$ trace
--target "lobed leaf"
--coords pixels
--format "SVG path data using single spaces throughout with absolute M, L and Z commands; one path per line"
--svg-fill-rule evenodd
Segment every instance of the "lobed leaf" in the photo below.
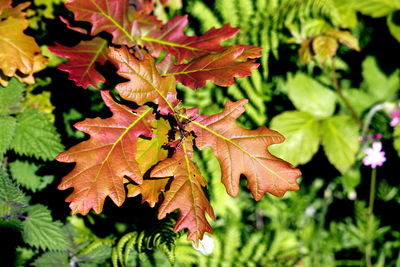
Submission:
M 173 156 L 162 161 L 152 170 L 151 177 L 162 178 L 173 176 L 173 179 L 169 189 L 165 194 L 164 200 L 159 209 L 159 219 L 163 219 L 168 214 L 176 209 L 180 209 L 180 215 L 173 230 L 177 232 L 186 228 L 188 229 L 188 238 L 197 244 L 199 239 L 202 239 L 205 232 L 213 233 L 213 231 L 205 216 L 206 211 L 213 220 L 215 217 L 212 208 L 202 189 L 206 185 L 206 181 L 201 174 L 194 162 L 192 161 L 193 153 L 192 141 L 184 139 L 178 146 Z
M 98 83 L 104 83 L 105 79 L 95 68 L 96 64 L 104 64 L 107 59 L 108 50 L 107 41 L 98 37 L 97 37 L 89 41 L 83 41 L 73 47 L 66 47 L 58 44 L 55 46 L 49 48 L 51 52 L 60 57 L 67 58 L 69 62 L 59 65 L 58 68 L 69 73 L 69 79 L 75 81 L 76 85 L 86 88 L 90 86 L 97 88 Z
M 221 165 L 222 179 L 228 193 L 232 196 L 237 196 L 239 189 L 239 182 L 241 174 L 245 175 L 248 181 L 247 186 L 256 200 L 260 200 L 266 192 L 270 193 L 277 196 L 283 196 L 286 191 L 299 189 L 296 179 L 302 174 L 298 169 L 292 168 L 290 164 L 274 156 L 268 152 L 268 145 L 280 143 L 284 141 L 284 137 L 280 134 L 263 126 L 253 130 L 249 130 L 241 127 L 236 124 L 236 120 L 244 111 L 243 105 L 248 102 L 245 98 L 236 102 L 227 102 L 224 110 L 220 113 L 209 116 L 201 116 L 191 122 L 191 127 L 197 136 L 196 140 L 196 144 L 199 149 L 203 149 L 210 146 Z
M 175 76 L 176 79 L 184 85 L 193 89 L 204 87 L 208 80 L 220 86 L 230 86 L 234 84 L 234 77 L 243 77 L 251 75 L 251 70 L 256 68 L 260 65 L 251 61 L 247 61 L 248 57 L 253 58 L 261 56 L 260 52 L 261 48 L 257 47 L 246 47 L 238 45 L 236 46 L 231 46 L 216 53 L 210 54 L 197 58 L 186 64 L 172 65 L 172 63 L 164 76 Z
M 220 43 L 238 34 L 239 28 L 232 28 L 228 23 L 219 29 L 213 28 L 209 29 L 203 36 L 188 36 L 183 33 L 184 28 L 188 25 L 188 20 L 187 15 L 184 16 L 176 16 L 165 24 L 160 30 L 153 31 L 146 35 L 141 37 L 141 39 L 154 57 L 158 57 L 160 52 L 163 50 L 174 55 L 177 59 L 177 63 L 181 64 L 185 59 L 189 61 L 200 56 L 218 51 L 224 48 Z
M 139 170 L 136 160 L 136 156 L 137 140 L 141 135 L 151 137 L 151 128 L 154 118 L 149 107 L 144 107 L 134 110 L 115 102 L 107 91 L 102 91 L 101 94 L 104 101 L 113 113 L 112 117 L 105 119 L 98 118 L 85 120 L 76 124 L 75 127 L 91 136 L 89 140 L 83 142 L 58 155 L 56 159 L 62 162 L 76 162 L 75 168 L 66 176 L 62 180 L 59 189 L 64 190 L 73 186 L 74 191 L 67 199 L 74 214 L 76 213 L 87 214 L 91 208 L 99 214 L 102 210 L 105 199 L 108 195 L 118 207 L 124 202 L 126 193 L 123 184 L 123 180 L 124 176 L 128 176 L 139 184 L 142 183 L 142 175 Z
M 152 29 L 160 26 L 160 22 L 153 16 L 147 15 L 141 12 L 136 12 L 134 8 L 129 5 L 129 0 L 109 1 L 83 0 L 70 0 L 65 4 L 68 9 L 74 13 L 76 20 L 81 20 L 89 22 L 92 24 L 91 35 L 95 36 L 96 35 L 103 31 L 110 33 L 113 37 L 112 42 L 116 44 L 124 44 L 132 46 L 137 43 L 138 37 Z
M 159 109 L 163 114 L 167 114 L 174 110 L 173 104 L 176 98 L 175 79 L 172 77 L 162 77 L 159 73 L 155 66 L 154 58 L 145 52 L 142 61 L 130 54 L 127 48 L 123 47 L 119 49 L 111 48 L 109 56 L 112 62 L 116 65 L 118 69 L 117 73 L 130 81 L 121 83 L 116 86 L 116 88 L 121 97 L 127 100 L 135 102 L 139 105 L 143 105 L 147 102 L 153 102 L 159 105 Z
M 153 137 L 151 140 L 143 139 L 139 139 L 137 145 L 136 162 L 137 160 L 140 172 L 144 175 L 149 169 L 160 161 L 164 160 L 168 155 L 168 151 L 162 147 L 168 142 L 168 133 L 171 128 L 168 122 L 161 118 L 155 121 L 153 127 Z M 127 185 L 128 191 L 127 197 L 133 197 L 142 194 L 142 202 L 147 202 L 152 208 L 159 200 L 159 196 L 162 191 L 163 193 L 169 179 L 164 178 L 162 179 L 144 179 L 142 184 L 138 185 L 130 184 Z

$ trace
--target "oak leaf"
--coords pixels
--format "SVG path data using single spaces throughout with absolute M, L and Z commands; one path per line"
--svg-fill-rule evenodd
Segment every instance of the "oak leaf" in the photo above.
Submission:
M 251 75 L 251 70 L 256 68 L 260 65 L 251 61 L 247 61 L 248 57 L 257 57 L 261 56 L 260 52 L 261 48 L 257 47 L 249 47 L 248 52 L 245 46 L 236 45 L 238 46 L 231 46 L 216 53 L 210 54 L 197 58 L 186 64 L 175 65 L 171 64 L 164 76 L 175 76 L 176 80 L 180 82 L 184 85 L 193 89 L 204 87 L 208 80 L 220 86 L 230 86 L 234 84 L 234 77 L 243 77 Z
M 196 144 L 199 149 L 210 147 L 221 165 L 222 180 L 228 193 L 232 196 L 237 196 L 239 189 L 239 182 L 241 174 L 245 175 L 248 181 L 247 186 L 256 200 L 260 200 L 267 191 L 276 196 L 283 196 L 286 191 L 299 189 L 296 179 L 301 175 L 300 171 L 292 166 L 288 163 L 274 156 L 268 152 L 268 146 L 274 144 L 280 143 L 284 141 L 284 137 L 277 132 L 262 126 L 254 130 L 246 129 L 236 124 L 236 118 L 240 116 L 245 110 L 243 105 L 247 103 L 246 98 L 235 102 L 228 101 L 224 110 L 220 113 L 209 116 L 208 115 L 200 116 L 191 122 L 191 128 L 196 134 Z
M 107 41 L 98 37 L 88 41 L 83 41 L 73 47 L 68 47 L 57 44 L 57 45 L 49 48 L 51 52 L 60 57 L 67 58 L 69 62 L 59 65 L 58 68 L 69 73 L 69 79 L 75 81 L 76 85 L 86 88 L 90 86 L 97 88 L 98 83 L 104 83 L 105 79 L 95 68 L 96 64 L 104 64 L 107 59 L 108 50 Z
M 188 17 L 186 16 L 176 16 L 165 24 L 160 30 L 155 30 L 146 35 L 141 37 L 142 40 L 153 56 L 158 57 L 159 53 L 163 50 L 174 55 L 176 58 L 178 64 L 182 63 L 185 59 L 188 60 L 223 49 L 222 42 L 238 34 L 239 28 L 232 28 L 229 24 L 225 24 L 221 29 L 212 28 L 203 35 L 201 36 L 188 36 L 183 33 L 183 29 L 188 25 Z
M 118 68 L 117 74 L 129 80 L 128 82 L 121 83 L 116 86 L 116 88 L 120 96 L 126 100 L 135 102 L 139 105 L 143 105 L 147 102 L 153 102 L 159 105 L 159 109 L 161 113 L 166 114 L 170 112 L 174 109 L 173 104 L 176 97 L 175 81 L 175 77 L 162 77 L 156 68 L 154 58 L 150 55 L 146 53 L 143 54 L 143 60 L 140 60 L 130 54 L 127 48 L 123 47 L 119 49 L 110 48 L 109 58 Z
M 133 45 L 137 43 L 139 36 L 160 26 L 162 24 L 155 17 L 136 10 L 131 6 L 129 4 L 129 0 L 108 1 L 86 0 L 70 0 L 65 4 L 68 9 L 74 13 L 75 19 L 90 22 L 92 25 L 91 34 L 94 36 L 103 31 L 110 33 L 113 36 L 112 41 L 116 44 L 120 44 Z
M 166 191 L 164 200 L 159 209 L 158 219 L 163 219 L 169 213 L 176 209 L 180 209 L 180 215 L 173 230 L 177 232 L 184 229 L 188 229 L 188 238 L 197 244 L 199 239 L 201 240 L 205 232 L 213 233 L 213 231 L 205 215 L 206 211 L 212 219 L 215 219 L 213 210 L 203 191 L 202 187 L 206 186 L 206 181 L 195 164 L 192 160 L 193 154 L 193 149 L 192 142 L 189 138 L 183 140 L 177 147 L 173 156 L 159 163 L 151 172 L 151 177 L 163 177 L 174 176 L 168 191 Z
M 105 198 L 108 196 L 119 206 L 124 202 L 126 195 L 123 183 L 124 176 L 128 176 L 138 184 L 142 183 L 142 177 L 136 161 L 136 155 L 137 139 L 141 136 L 146 136 L 151 137 L 151 127 L 154 120 L 154 116 L 151 112 L 152 108 L 144 107 L 134 110 L 120 104 L 116 103 L 108 92 L 102 90 L 101 94 L 104 101 L 113 113 L 112 117 L 105 119 L 98 118 L 85 120 L 76 124 L 76 128 L 90 135 L 90 139 L 78 144 L 66 151 L 59 154 L 56 159 L 62 162 L 76 162 L 74 169 L 66 176 L 62 180 L 58 188 L 62 190 L 73 187 L 74 191 L 65 201 L 71 202 L 70 207 L 73 213 L 87 214 L 91 208 L 99 214 L 102 210 Z
M 169 152 L 162 147 L 168 143 L 168 133 L 171 128 L 168 122 L 161 118 L 155 121 L 153 127 L 153 138 L 149 140 L 145 139 L 138 139 L 136 155 L 136 160 L 138 163 L 140 172 L 144 175 L 150 168 L 159 162 L 167 158 Z M 133 197 L 142 194 L 142 202 L 148 202 L 151 207 L 154 207 L 157 202 L 158 202 L 160 193 L 164 191 L 169 180 L 168 178 L 154 179 L 151 178 L 147 179 L 143 178 L 143 183 L 139 185 L 131 184 L 127 185 L 128 192 L 127 197 Z
M 5 86 L 8 84 L 7 77 L 17 76 L 18 79 L 24 82 L 31 83 L 35 83 L 32 74 L 44 68 L 48 60 L 42 56 L 40 48 L 36 43 L 33 37 L 25 35 L 23 31 L 28 27 L 28 20 L 20 18 L 8 17 L 8 18 L 0 22 L 0 74 L 6 76 L 0 78 L 0 83 Z M 19 71 L 23 75 L 17 75 Z

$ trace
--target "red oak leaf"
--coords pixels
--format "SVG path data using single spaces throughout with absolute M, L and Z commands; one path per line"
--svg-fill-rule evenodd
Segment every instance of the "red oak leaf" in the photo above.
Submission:
M 75 14 L 75 19 L 90 22 L 92 26 L 91 34 L 94 36 L 103 31 L 110 33 L 113 37 L 112 42 L 116 44 L 120 44 L 133 45 L 137 43 L 138 37 L 144 33 L 158 28 L 162 23 L 153 16 L 144 14 L 143 12 L 137 11 L 131 6 L 129 6 L 129 0 L 108 1 L 88 0 L 70 0 L 65 4 L 67 8 Z
M 290 164 L 272 155 L 268 151 L 268 145 L 280 143 L 284 141 L 284 137 L 277 132 L 262 126 L 254 130 L 248 130 L 236 124 L 236 118 L 240 116 L 245 110 L 243 105 L 247 103 L 246 98 L 235 102 L 228 101 L 223 112 L 211 116 L 205 115 L 197 118 L 191 122 L 191 126 L 197 136 L 196 141 L 197 148 L 203 149 L 210 146 L 221 165 L 222 179 L 228 193 L 232 196 L 237 196 L 239 189 L 239 182 L 241 174 L 245 175 L 248 181 L 247 186 L 256 200 L 260 200 L 267 191 L 276 196 L 283 196 L 286 191 L 299 189 L 296 179 L 302 174 L 297 168 L 292 168 Z
M 97 88 L 98 83 L 104 83 L 105 79 L 95 68 L 95 63 L 104 64 L 107 59 L 108 48 L 106 40 L 97 37 L 89 41 L 83 41 L 73 47 L 67 47 L 57 44 L 57 46 L 51 47 L 49 48 L 51 52 L 58 56 L 69 59 L 67 63 L 59 65 L 58 68 L 69 73 L 69 79 L 75 81 L 76 85 L 86 88 L 90 86 Z
M 223 50 L 197 58 L 186 64 L 175 65 L 169 64 L 169 69 L 165 71 L 166 65 L 165 60 L 162 64 L 163 71 L 168 72 L 163 76 L 175 76 L 176 80 L 180 82 L 184 85 L 193 89 L 204 87 L 207 80 L 211 81 L 220 86 L 230 86 L 234 84 L 234 77 L 243 77 L 251 75 L 251 70 L 256 68 L 260 65 L 251 61 L 246 61 L 250 57 L 257 57 L 261 56 L 260 52 L 261 48 L 250 46 L 246 50 L 247 46 L 230 46 Z
M 165 159 L 154 168 L 151 173 L 151 177 L 165 177 L 174 176 L 169 189 L 165 194 L 165 198 L 159 209 L 159 219 L 163 218 L 169 213 L 176 209 L 180 209 L 180 215 L 174 228 L 175 232 L 188 228 L 188 238 L 197 244 L 199 239 L 203 238 L 204 232 L 212 233 L 213 231 L 205 216 L 206 211 L 213 220 L 215 217 L 212 208 L 202 189 L 206 185 L 206 181 L 202 176 L 196 165 L 192 160 L 192 140 L 183 140 L 177 148 L 172 158 Z
M 219 29 L 212 28 L 203 35 L 201 36 L 187 36 L 183 33 L 183 29 L 187 26 L 188 22 L 187 16 L 176 16 L 165 24 L 160 30 L 151 31 L 148 35 L 141 37 L 147 47 L 153 56 L 158 57 L 159 53 L 163 50 L 174 55 L 177 59 L 177 63 L 182 63 L 185 59 L 189 60 L 222 49 L 221 42 L 232 37 L 238 33 L 239 28 L 232 28 L 228 23 Z
M 151 137 L 151 126 L 154 120 L 154 116 L 151 112 L 152 109 L 148 107 L 142 107 L 136 110 L 131 109 L 125 106 L 116 103 L 108 92 L 102 90 L 101 94 L 104 101 L 113 113 L 112 117 L 105 119 L 98 118 L 85 120 L 76 124 L 76 128 L 90 135 L 90 139 L 78 144 L 66 151 L 59 154 L 56 159 L 62 162 L 76 162 L 74 169 L 66 176 L 62 180 L 58 188 L 62 190 L 73 187 L 74 190 L 65 201 L 71 202 L 70 207 L 73 213 L 87 214 L 91 208 L 98 213 L 102 211 L 105 198 L 108 196 L 119 206 L 124 202 L 126 195 L 123 183 L 124 176 L 128 176 L 139 184 L 142 183 L 142 177 L 136 161 L 136 150 L 137 140 L 140 135 Z
M 159 105 L 159 109 L 162 114 L 170 113 L 174 108 L 176 96 L 175 81 L 175 77 L 162 77 L 159 73 L 155 66 L 154 58 L 148 54 L 144 52 L 142 61 L 136 58 L 130 54 L 127 48 L 123 47 L 119 49 L 110 48 L 109 58 L 118 68 L 118 74 L 130 81 L 118 84 L 116 88 L 122 98 L 135 102 L 139 105 L 142 105 L 147 102 L 153 102 Z

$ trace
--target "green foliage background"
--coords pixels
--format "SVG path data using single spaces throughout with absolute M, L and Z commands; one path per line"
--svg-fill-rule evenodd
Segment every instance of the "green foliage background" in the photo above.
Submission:
M 11 266 L 276 266 L 400 266 L 400 220 L 394 217 L 400 207 L 399 186 L 400 124 L 393 128 L 389 126 L 391 113 L 399 102 L 400 76 L 399 53 L 400 43 L 400 0 L 196 0 L 188 1 L 170 0 L 167 6 L 156 9 L 157 15 L 166 20 L 176 14 L 188 14 L 192 17 L 188 33 L 203 33 L 211 27 L 221 27 L 225 22 L 242 29 L 236 38 L 228 42 L 257 45 L 264 48 L 259 67 L 250 77 L 238 79 L 234 86 L 223 88 L 209 84 L 196 91 L 180 86 L 179 91 L 186 106 L 195 107 L 208 114 L 220 111 L 226 100 L 250 99 L 245 113 L 238 121 L 248 128 L 266 125 L 282 133 L 287 139 L 285 143 L 274 147 L 270 151 L 297 166 L 303 171 L 300 191 L 287 193 L 282 199 L 268 195 L 258 203 L 253 200 L 244 185 L 237 199 L 229 197 L 220 181 L 220 169 L 217 161 L 209 150 L 196 154 L 196 161 L 209 183 L 208 192 L 216 215 L 213 253 L 205 255 L 194 249 L 183 234 L 172 232 L 176 213 L 161 222 L 156 219 L 156 211 L 140 203 L 140 199 L 130 199 L 120 209 L 106 202 L 105 213 L 71 217 L 64 199 L 69 192 L 56 191 L 57 184 L 70 167 L 52 161 L 58 153 L 86 137 L 72 128 L 72 124 L 86 117 L 108 116 L 97 91 L 78 88 L 56 66 L 63 61 L 49 53 L 47 48 L 56 42 L 67 45 L 76 44 L 82 36 L 69 30 L 58 20 L 58 16 L 71 17 L 59 0 L 47 1 L 33 0 L 31 6 L 30 29 L 26 32 L 34 37 L 50 60 L 49 67 L 37 74 L 35 86 L 27 86 L 12 79 L 7 87 L 0 87 L 0 235 L 5 249 L 0 250 L 0 265 Z M 360 52 L 355 51 L 342 44 L 324 62 L 323 57 L 331 52 L 326 46 L 315 47 L 309 63 L 301 64 L 299 52 L 302 42 L 322 36 L 330 29 L 349 31 L 360 43 Z M 387 161 L 375 170 L 362 165 L 363 151 L 373 143 L 375 134 L 380 134 Z M 376 185 L 370 184 L 371 175 L 377 178 Z M 371 207 L 371 194 L 375 202 L 373 211 Z

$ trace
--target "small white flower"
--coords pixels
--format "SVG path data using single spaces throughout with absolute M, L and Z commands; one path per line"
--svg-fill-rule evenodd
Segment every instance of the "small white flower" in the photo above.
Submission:
M 203 239 L 199 241 L 199 244 L 197 248 L 193 243 L 193 247 L 197 250 L 201 252 L 202 254 L 207 255 L 211 254 L 213 252 L 214 246 L 214 240 L 209 236 L 205 234 L 203 237 Z
M 368 148 L 364 150 L 365 155 L 367 156 L 363 158 L 363 164 L 366 166 L 371 166 L 371 168 L 375 168 L 378 166 L 382 166 L 383 164 L 386 160 L 384 151 L 381 151 L 382 147 L 382 143 L 380 142 L 374 142 L 372 146 L 372 148 Z
M 311 217 L 315 214 L 316 210 L 313 206 L 308 206 L 306 209 L 305 214 L 307 217 Z
M 356 200 L 357 199 L 357 195 L 356 191 L 353 191 L 349 192 L 347 196 L 349 200 Z

